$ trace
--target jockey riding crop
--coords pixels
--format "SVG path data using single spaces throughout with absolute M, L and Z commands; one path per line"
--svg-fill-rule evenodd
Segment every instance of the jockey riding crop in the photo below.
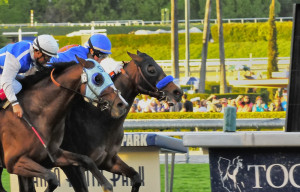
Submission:
M 46 145 L 42 139 L 39 133 L 38 132 L 29 121 L 24 115 L 22 117 L 25 121 L 32 129 L 38 138 L 40 142 L 41 142 L 45 149 L 48 154 L 49 157 L 52 163 L 56 162 L 54 160 L 54 159 L 50 153 Z

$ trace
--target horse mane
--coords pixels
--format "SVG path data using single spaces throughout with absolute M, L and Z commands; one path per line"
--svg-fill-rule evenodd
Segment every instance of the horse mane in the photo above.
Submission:
M 65 69 L 74 65 L 77 64 L 75 61 L 70 61 L 72 62 L 65 62 L 53 63 L 52 65 L 45 67 L 44 66 L 39 68 L 31 68 L 34 69 L 39 69 L 30 74 L 25 76 L 25 78 L 19 79 L 19 81 L 22 85 L 22 90 L 27 89 L 34 85 L 38 82 L 45 78 L 50 76 L 51 71 L 54 69 L 56 74 L 61 72 L 65 70 Z

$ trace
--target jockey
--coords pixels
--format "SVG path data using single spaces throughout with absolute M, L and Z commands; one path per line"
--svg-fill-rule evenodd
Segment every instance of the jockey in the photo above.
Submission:
M 84 46 L 76 45 L 69 45 L 64 47 L 60 49 L 58 54 L 59 58 L 52 58 L 49 63 L 66 62 L 74 61 L 78 62 L 75 56 L 76 55 L 79 57 L 84 59 L 91 58 L 97 61 L 109 75 L 110 75 L 112 79 L 116 74 L 120 73 L 123 67 L 123 64 L 117 62 L 110 57 L 109 56 L 111 53 L 111 43 L 107 36 L 102 34 L 94 34 L 89 38 L 88 42 L 86 42 Z
M 13 106 L 13 111 L 18 117 L 22 117 L 23 111 L 17 99 L 16 94 L 22 89 L 22 85 L 16 80 L 17 74 L 27 72 L 31 67 L 35 66 L 39 67 L 48 62 L 51 57 L 57 57 L 58 45 L 56 41 L 53 36 L 49 35 L 40 35 L 35 38 L 33 42 L 25 41 L 21 41 L 13 44 L 9 44 L 4 47 L 0 49 L 0 99 L 3 100 L 7 99 Z

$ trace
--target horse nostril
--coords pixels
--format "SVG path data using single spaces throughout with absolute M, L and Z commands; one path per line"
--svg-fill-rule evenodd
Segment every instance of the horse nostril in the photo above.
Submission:
M 126 104 L 120 101 L 117 105 L 118 108 L 122 108 L 128 106 Z
M 177 96 L 182 95 L 182 90 L 178 89 L 173 91 L 174 95 L 179 95 Z

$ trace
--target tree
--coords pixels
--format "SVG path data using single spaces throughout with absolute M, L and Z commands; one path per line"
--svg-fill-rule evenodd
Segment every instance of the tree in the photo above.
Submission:
M 267 12 L 265 11 L 269 6 L 269 1 L 263 0 L 223 0 L 221 1 L 222 11 L 222 17 L 225 18 L 257 18 L 268 17 Z M 200 8 L 198 16 L 199 15 L 204 15 L 204 10 L 205 9 L 201 8 L 205 6 L 205 0 L 199 0 L 199 5 L 201 9 Z M 215 1 L 212 1 L 212 11 L 211 16 L 212 18 L 216 18 L 216 12 L 214 8 L 216 5 Z M 276 12 L 277 16 L 280 11 L 280 4 L 277 0 L 276 3 Z M 285 6 L 288 7 L 292 7 L 292 2 L 290 2 Z M 298 0 L 286 0 L 289 1 L 300 1 Z M 191 7 L 195 6 L 194 5 L 191 1 Z M 287 1 L 285 0 L 279 0 L 281 1 Z
M 269 30 L 268 49 L 268 63 L 267 74 L 267 78 L 272 78 L 272 72 L 278 71 L 278 58 L 277 37 L 277 32 L 275 20 L 275 0 L 272 0 L 269 11 Z
M 222 11 L 221 0 L 216 0 L 216 2 L 217 8 L 216 6 L 217 12 L 218 29 L 219 41 L 219 45 L 220 63 L 220 93 L 227 93 L 228 90 L 227 89 L 226 77 L 225 60 L 224 40 L 223 33 L 222 13 Z
M 171 0 L 171 39 L 171 48 L 172 68 L 172 74 L 175 78 L 179 78 L 179 52 L 178 47 L 179 49 L 178 42 L 178 24 L 177 5 L 177 0 Z
M 280 11 L 278 15 L 280 17 L 292 17 L 293 15 L 293 3 L 299 3 L 299 0 L 278 0 L 281 6 Z M 277 11 L 277 4 L 275 6 Z
M 70 2 L 70 0 L 52 0 L 52 2 L 50 4 L 47 8 L 43 17 L 39 17 L 44 19 L 42 20 L 44 21 L 38 20 L 38 22 L 73 22 L 75 18 L 74 18 L 77 14 L 77 12 L 73 11 L 72 10 L 72 6 L 76 6 L 78 3 L 77 1 L 73 3 Z M 70 4 L 72 5 L 71 7 Z
M 203 37 L 202 41 L 203 41 L 202 55 L 202 59 L 200 73 L 200 80 L 198 89 L 200 93 L 205 93 L 205 89 L 206 71 L 206 63 L 208 46 L 210 30 L 210 20 L 211 4 L 211 0 L 207 0 L 205 10 L 204 28 L 203 31 Z
M 127 20 L 134 19 L 139 19 L 143 20 L 150 21 L 160 20 L 161 14 L 161 9 L 164 8 L 169 8 L 171 7 L 170 0 L 149 0 L 145 1 L 137 0 L 122 0 L 121 2 L 120 0 L 120 5 L 121 9 L 120 10 L 121 14 L 119 15 L 122 16 L 118 19 L 129 19 Z
M 2 2 L 1 1 L 0 8 L 0 23 L 29 23 L 30 19 L 30 9 L 31 9 L 29 0 L 24 0 L 20 1 L 14 0 L 9 0 L 8 3 Z

